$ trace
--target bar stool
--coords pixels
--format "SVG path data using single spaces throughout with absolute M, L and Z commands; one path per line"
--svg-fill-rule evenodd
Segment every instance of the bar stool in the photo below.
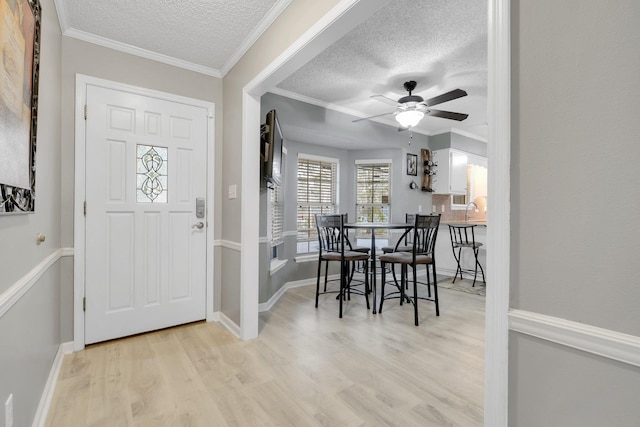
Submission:
M 449 224 L 449 229 L 454 257 L 457 263 L 457 269 L 453 281 L 454 284 L 459 272 L 461 280 L 463 271 L 470 274 L 473 273 L 474 277 L 472 286 L 475 286 L 479 266 L 482 276 L 482 281 L 486 284 L 484 272 L 478 258 L 479 249 L 483 244 L 475 241 L 474 229 L 477 224 Z M 472 248 L 475 261 L 474 269 L 463 269 L 461 266 L 461 254 L 463 248 Z

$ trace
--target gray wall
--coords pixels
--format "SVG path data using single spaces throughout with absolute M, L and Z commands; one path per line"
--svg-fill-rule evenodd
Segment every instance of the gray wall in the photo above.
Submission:
M 480 140 L 453 132 L 447 132 L 429 137 L 429 143 L 432 149 L 436 150 L 448 148 L 453 148 L 464 151 L 481 156 L 487 157 L 487 143 Z
M 27 215 L 0 216 L 0 295 L 47 257 L 57 251 L 61 247 L 60 226 L 61 217 L 60 176 L 60 60 L 61 36 L 53 0 L 42 0 L 42 22 L 39 106 L 38 113 L 36 196 L 35 213 Z M 0 420 L 4 420 L 4 402 L 13 392 L 14 410 L 14 426 L 27 426 L 31 424 L 58 347 L 61 342 L 60 321 L 60 291 L 61 285 L 60 260 L 48 269 L 27 293 L 0 318 L 0 408 Z M 46 241 L 41 245 L 36 245 L 36 236 L 39 232 L 46 236 Z
M 345 147 L 351 141 L 360 138 L 375 146 L 383 145 L 392 138 L 398 138 L 397 128 L 376 124 L 377 132 L 370 132 L 365 135 L 359 135 L 359 127 L 351 123 L 351 116 L 276 95 L 267 92 L 261 99 L 261 116 L 264 117 L 269 110 L 276 109 L 283 132 L 287 151 L 284 180 L 285 208 L 284 225 L 285 241 L 280 247 L 279 258 L 288 260 L 287 264 L 272 276 L 269 272 L 270 258 L 269 244 L 263 241 L 267 234 L 267 191 L 261 192 L 260 207 L 260 236 L 264 238 L 260 248 L 260 285 L 259 302 L 265 303 L 287 282 L 315 278 L 317 274 L 317 261 L 296 263 L 296 222 L 297 204 L 297 161 L 300 153 L 339 159 L 339 211 L 349 214 L 349 218 L 355 219 L 355 161 L 359 159 L 389 159 L 393 160 L 391 201 L 392 207 L 392 221 L 403 221 L 407 212 L 415 213 L 421 204 L 423 212 L 430 212 L 432 206 L 430 193 L 409 189 L 409 183 L 413 180 L 420 186 L 422 176 L 406 176 L 406 153 L 420 155 L 420 148 L 429 148 L 429 136 L 414 134 L 410 146 L 403 135 L 401 148 L 387 149 L 349 150 L 320 144 L 335 144 L 336 138 Z M 305 141 L 295 141 L 288 138 L 291 134 Z M 310 126 L 307 131 L 299 131 L 306 125 Z
M 624 0 L 612 3 L 593 0 L 536 1 L 512 1 L 512 210 L 511 307 L 558 317 L 640 337 L 640 286 L 637 267 L 640 224 L 635 220 L 640 207 L 636 171 L 640 152 L 639 136 L 640 53 L 640 3 L 635 0 Z M 510 426 L 560 425 L 565 426 L 637 425 L 640 418 L 638 370 L 609 360 L 595 358 L 548 343 L 524 338 L 512 333 L 509 362 Z

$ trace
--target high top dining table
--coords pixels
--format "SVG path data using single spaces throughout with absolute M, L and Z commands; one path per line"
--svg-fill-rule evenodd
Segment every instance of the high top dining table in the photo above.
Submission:
M 372 277 L 371 284 L 372 282 L 373 304 L 373 314 L 377 314 L 376 294 L 377 290 L 376 283 L 376 256 L 375 235 L 377 229 L 385 229 L 389 230 L 398 229 L 408 230 L 413 228 L 414 224 L 400 223 L 380 223 L 361 222 L 357 223 L 350 223 L 344 224 L 344 229 L 352 229 L 356 230 L 361 229 L 371 230 L 371 240 L 370 257 L 372 266 L 370 270 Z

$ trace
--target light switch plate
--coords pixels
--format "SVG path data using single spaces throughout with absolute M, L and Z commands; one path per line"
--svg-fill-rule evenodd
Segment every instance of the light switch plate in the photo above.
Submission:
M 235 184 L 231 184 L 233 185 L 229 185 L 228 192 L 228 198 L 231 199 L 236 199 L 237 197 L 237 185 Z

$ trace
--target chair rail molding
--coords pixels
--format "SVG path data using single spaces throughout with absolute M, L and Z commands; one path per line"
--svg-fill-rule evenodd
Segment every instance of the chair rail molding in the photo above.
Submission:
M 73 248 L 59 248 L 46 257 L 31 270 L 17 281 L 9 288 L 0 295 L 0 318 L 16 303 L 32 288 L 51 266 L 55 264 L 62 256 L 73 256 Z
M 552 342 L 638 367 L 640 367 L 640 337 L 610 330 L 569 320 L 523 310 L 512 309 L 509 313 L 509 320 L 510 330 Z

